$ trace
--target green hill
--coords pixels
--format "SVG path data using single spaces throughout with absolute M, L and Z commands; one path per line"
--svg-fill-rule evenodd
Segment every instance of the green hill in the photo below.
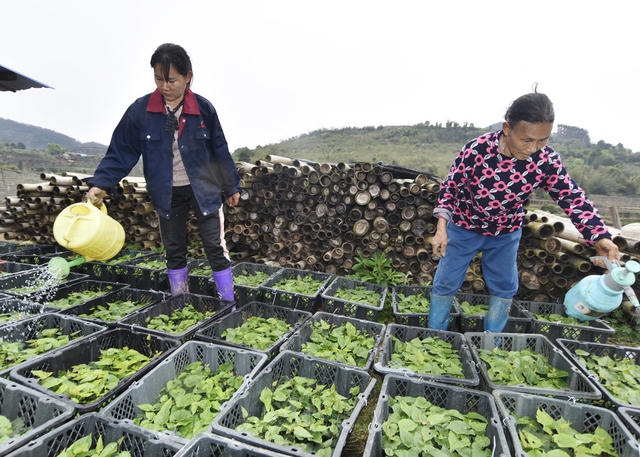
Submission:
M 90 155 L 98 155 L 102 156 L 106 152 L 107 146 L 94 142 L 82 143 L 66 135 L 56 132 L 52 130 L 31 125 L 17 122 L 8 119 L 0 118 L 0 142 L 7 143 L 22 143 L 27 149 L 44 150 L 49 143 L 58 144 L 68 151 L 79 153 L 84 153 Z
M 500 128 L 500 123 L 486 128 L 478 128 L 469 123 L 461 125 L 455 122 L 449 122 L 444 125 L 425 123 L 409 126 L 385 126 L 320 130 L 288 139 L 279 143 L 256 147 L 255 149 L 239 148 L 233 154 L 235 160 L 252 162 L 271 154 L 331 163 L 341 162 L 370 161 L 403 166 L 435 174 L 444 177 L 462 146 L 471 139 L 485 132 Z M 620 144 L 614 146 L 602 141 L 592 143 L 586 130 L 577 127 L 559 125 L 550 142 L 560 154 L 572 177 L 590 194 L 615 195 L 640 195 L 640 153 L 634 153 Z

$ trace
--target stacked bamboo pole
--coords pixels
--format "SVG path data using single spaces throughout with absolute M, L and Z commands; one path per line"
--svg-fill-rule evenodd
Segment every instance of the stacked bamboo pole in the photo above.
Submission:
M 349 275 L 359 253 L 367 258 L 378 251 L 384 252 L 396 270 L 411 274 L 416 282 L 430 282 L 435 269 L 435 262 L 431 259 L 429 242 L 436 228 L 432 213 L 439 189 L 439 179 L 408 170 L 370 163 L 334 164 L 318 163 L 271 155 L 253 164 L 237 163 L 244 190 L 238 207 L 225 209 L 228 242 L 237 259 L 246 259 L 254 261 L 272 261 L 284 266 Z

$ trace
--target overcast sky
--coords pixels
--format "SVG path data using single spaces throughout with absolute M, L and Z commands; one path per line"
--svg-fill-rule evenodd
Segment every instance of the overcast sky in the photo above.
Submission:
M 155 88 L 149 60 L 157 45 L 166 42 L 180 43 L 190 54 L 194 68 L 193 90 L 209 99 L 216 106 L 231 150 L 268 144 L 321 128 L 376 125 L 400 125 L 451 120 L 485 126 L 501 120 L 508 105 L 515 97 L 531 91 L 534 82 L 551 97 L 556 109 L 556 122 L 586 128 L 594 142 L 601 139 L 640 151 L 640 84 L 639 31 L 640 3 L 636 1 L 499 1 L 481 0 L 395 1 L 308 0 L 221 1 L 155 0 L 63 1 L 0 0 L 1 26 L 0 64 L 54 87 L 0 94 L 0 117 L 49 128 L 82 141 L 109 142 L 112 131 L 131 102 Z

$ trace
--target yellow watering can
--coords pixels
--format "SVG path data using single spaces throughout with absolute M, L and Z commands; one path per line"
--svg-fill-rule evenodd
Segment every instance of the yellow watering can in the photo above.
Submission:
M 103 203 L 100 209 L 89 203 L 82 202 L 70 205 L 60 212 L 53 224 L 53 231 L 56 241 L 62 246 L 83 256 L 69 263 L 63 257 L 54 257 L 48 264 L 48 268 L 51 273 L 60 278 L 65 278 L 69 273 L 71 267 L 93 260 L 105 261 L 115 256 L 122 249 L 125 238 L 124 228 L 115 220 L 107 215 L 106 207 Z

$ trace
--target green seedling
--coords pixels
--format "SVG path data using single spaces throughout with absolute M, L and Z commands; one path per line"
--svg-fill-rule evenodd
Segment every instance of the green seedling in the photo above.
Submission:
M 38 379 L 40 384 L 45 388 L 59 394 L 67 394 L 72 401 L 82 404 L 90 403 L 97 400 L 115 388 L 121 380 L 134 374 L 150 362 L 151 358 L 144 355 L 135 350 L 126 347 L 122 348 L 110 348 L 102 351 L 98 360 L 83 364 L 76 365 L 66 371 L 60 370 L 55 377 L 53 373 L 40 370 L 32 370 L 31 374 Z
M 364 286 L 358 286 L 352 289 L 346 288 L 340 288 L 336 290 L 334 297 L 353 302 L 362 303 L 375 307 L 379 306 L 382 297 L 381 293 L 373 290 L 369 290 Z
M 310 276 L 299 276 L 295 278 L 283 279 L 273 286 L 273 288 L 303 295 L 315 295 L 319 290 L 323 284 L 323 281 L 314 279 Z
M 330 457 L 337 442 L 341 423 L 348 418 L 355 407 L 360 389 L 358 385 L 349 390 L 349 397 L 341 396 L 333 385 L 329 386 L 320 384 L 314 379 L 297 376 L 289 379 L 281 379 L 273 383 L 272 388 L 266 387 L 261 391 L 260 400 L 263 406 L 261 416 L 248 417 L 248 412 L 242 407 L 242 411 L 245 422 L 236 427 L 236 431 L 245 431 L 256 437 L 284 446 L 295 446 L 320 457 Z
M 492 350 L 478 349 L 479 358 L 487 364 L 487 372 L 492 381 L 498 384 L 509 385 L 525 385 L 533 387 L 555 389 L 569 389 L 567 381 L 568 373 L 552 366 L 546 357 L 529 349 L 518 351 L 505 351 L 496 347 Z
M 307 342 L 301 346 L 302 351 L 316 357 L 337 361 L 356 366 L 361 367 L 365 366 L 369 353 L 375 347 L 375 339 L 364 330 L 358 330 L 352 323 L 348 322 L 341 325 L 331 324 L 323 320 L 319 320 L 312 323 L 312 331 Z
M 451 344 L 439 338 L 433 337 L 427 337 L 423 339 L 414 338 L 406 343 L 395 337 L 392 337 L 393 345 L 393 352 L 390 359 L 390 365 L 394 368 L 402 367 L 407 369 L 416 373 L 428 374 L 440 376 L 464 377 L 463 366 L 457 351 L 453 349 Z
M 453 409 L 445 409 L 432 404 L 423 397 L 389 396 L 389 404 L 390 412 L 387 419 L 382 426 L 383 435 L 382 442 L 385 455 L 397 457 L 416 456 L 455 457 L 488 457 L 492 456 L 491 447 L 491 439 L 486 435 L 488 422 L 485 417 L 473 411 L 465 414 Z
M 246 272 L 243 274 L 234 276 L 234 284 L 249 287 L 257 287 L 262 283 L 269 278 L 269 275 L 261 271 L 257 271 L 253 273 Z
M 399 293 L 396 295 L 397 301 L 397 307 L 398 313 L 423 314 L 429 314 L 430 302 L 428 298 L 421 294 L 409 295 Z
M 61 328 L 51 328 L 42 330 L 37 337 L 29 340 L 12 342 L 6 341 L 0 341 L 0 370 L 4 370 L 27 360 L 31 358 L 67 344 L 72 340 L 81 336 L 79 331 L 69 334 L 64 334 Z
M 577 349 L 573 352 L 578 356 L 581 363 L 592 373 L 598 376 L 601 384 L 610 392 L 612 396 L 624 403 L 640 406 L 640 367 L 634 359 L 622 358 L 612 358 L 608 356 L 598 356 L 581 349 Z
M 221 337 L 229 342 L 261 350 L 265 350 L 269 348 L 285 334 L 291 330 L 291 326 L 284 321 L 273 317 L 265 318 L 258 316 L 253 316 L 248 319 L 239 327 L 233 328 L 229 328 L 222 332 Z
M 153 404 L 141 404 L 136 406 L 143 412 L 133 420 L 135 424 L 148 429 L 159 431 L 171 431 L 186 439 L 191 439 L 196 435 L 207 430 L 225 402 L 229 400 L 242 384 L 244 380 L 243 376 L 236 376 L 233 372 L 233 361 L 219 365 L 215 373 L 211 371 L 208 365 L 204 365 L 200 362 L 193 362 L 185 367 L 176 379 L 169 381 L 162 389 Z
M 215 310 L 209 310 L 205 312 L 201 312 L 195 309 L 194 305 L 190 304 L 182 308 L 174 311 L 171 315 L 161 314 L 154 317 L 146 317 L 147 328 L 174 334 L 178 334 L 182 333 L 208 318 L 216 312 Z

